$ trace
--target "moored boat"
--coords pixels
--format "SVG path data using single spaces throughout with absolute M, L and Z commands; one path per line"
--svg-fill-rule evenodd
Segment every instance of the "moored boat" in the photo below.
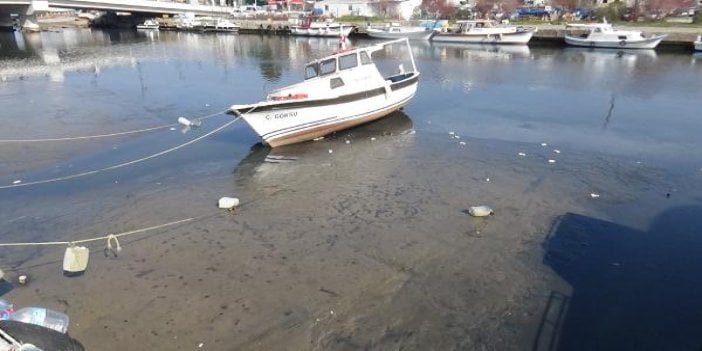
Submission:
M 695 50 L 698 51 L 702 51 L 702 35 L 699 35 L 694 43 Z
M 389 24 L 383 28 L 374 28 L 370 27 L 366 29 L 368 35 L 373 38 L 386 39 L 408 38 L 414 40 L 428 40 L 436 33 L 431 28 L 419 27 L 412 27 L 400 26 L 399 24 L 393 23 L 394 24 Z
M 626 49 L 654 49 L 668 35 L 657 35 L 645 36 L 641 31 L 635 30 L 622 30 L 614 27 L 604 19 L 602 23 L 566 24 L 566 31 L 565 40 L 568 45 L 586 47 Z M 574 30 L 588 31 L 577 36 L 577 34 L 569 34 Z
M 335 37 L 344 36 L 348 36 L 354 27 L 350 26 L 344 26 L 341 24 L 330 20 L 322 21 L 316 21 L 311 17 L 306 17 L 300 25 L 290 26 L 291 35 L 308 36 Z
M 217 18 L 212 28 L 208 29 L 215 32 L 226 32 L 235 33 L 239 32 L 240 26 L 237 24 L 227 19 L 221 18 Z
M 136 26 L 137 29 L 142 30 L 158 30 L 160 25 L 159 26 L 159 22 L 154 19 L 146 19 L 143 23 Z
M 405 106 L 415 95 L 420 74 L 417 70 L 408 39 L 404 38 L 365 47 L 347 50 L 343 49 L 331 55 L 308 63 L 305 67 L 303 82 L 278 89 L 270 93 L 265 100 L 254 104 L 234 105 L 229 109 L 234 114 L 242 117 L 263 140 L 267 144 L 273 147 L 310 140 L 341 130 L 372 121 L 383 117 Z M 401 63 L 398 67 L 399 71 L 388 76 L 382 76 L 372 59 L 372 54 L 388 46 L 405 44 L 412 68 L 406 71 Z
M 537 30 L 535 27 L 528 27 L 508 25 L 498 25 L 494 20 L 465 20 L 461 21 L 457 21 L 458 28 L 450 30 L 446 32 L 439 32 L 430 39 L 435 42 L 445 42 L 483 44 L 527 44 Z

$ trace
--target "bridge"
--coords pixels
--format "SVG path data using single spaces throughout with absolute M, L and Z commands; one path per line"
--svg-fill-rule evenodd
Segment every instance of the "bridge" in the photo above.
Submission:
M 233 8 L 224 6 L 215 6 L 214 2 L 220 0 L 213 0 L 211 5 L 199 5 L 196 0 L 190 0 L 192 3 L 183 3 L 153 0 L 0 0 L 0 26 L 6 23 L 11 14 L 17 14 L 22 28 L 31 30 L 37 28 L 36 19 L 36 14 L 48 11 L 50 7 L 59 8 L 112 11 L 152 14 L 179 14 L 190 13 L 199 15 L 228 14 Z

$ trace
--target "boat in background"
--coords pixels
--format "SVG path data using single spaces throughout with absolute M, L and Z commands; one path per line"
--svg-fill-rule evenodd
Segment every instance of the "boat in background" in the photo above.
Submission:
M 699 35 L 694 43 L 694 47 L 696 51 L 702 51 L 702 35 Z
M 141 30 L 158 30 L 160 25 L 159 22 L 154 19 L 146 19 L 143 23 L 136 26 L 136 29 Z
M 346 38 L 354 28 L 353 26 L 344 26 L 341 24 L 331 20 L 319 21 L 315 21 L 313 17 L 306 17 L 300 25 L 292 26 L 290 28 L 292 35 L 307 36 L 336 37 L 344 36 Z
M 215 32 L 219 32 L 238 33 L 241 26 L 227 19 L 223 18 L 218 18 L 213 21 L 213 23 L 209 25 L 205 25 L 205 31 Z
M 498 25 L 496 21 L 492 20 L 487 20 L 480 19 L 476 20 L 467 20 L 457 21 L 458 28 L 454 29 L 450 29 L 446 32 L 439 32 L 431 38 L 432 41 L 437 42 L 470 43 L 477 44 L 527 44 L 537 30 L 535 27 L 528 27 L 508 25 Z
M 270 93 L 265 100 L 252 104 L 234 105 L 229 109 L 234 114 L 242 117 L 263 140 L 268 146 L 275 147 L 310 140 L 341 130 L 376 120 L 404 107 L 415 95 L 420 74 L 417 70 L 408 38 L 403 38 L 366 47 L 351 49 L 342 48 L 332 55 L 310 62 L 305 66 L 303 82 L 278 89 Z M 403 64 L 399 64 L 397 72 L 386 76 L 382 75 L 371 58 L 373 53 L 383 50 L 388 46 L 405 44 L 412 68 L 406 71 Z
M 376 28 L 368 27 L 366 30 L 369 36 L 373 38 L 386 39 L 390 39 L 407 38 L 413 40 L 429 40 L 436 32 L 430 28 L 422 27 L 411 27 L 401 26 L 397 23 L 391 23 L 393 24 L 388 24 L 383 28 Z
M 658 35 L 644 36 L 642 32 L 637 30 L 621 30 L 614 27 L 604 19 L 602 23 L 566 24 L 566 29 L 565 42 L 569 45 L 584 47 L 627 49 L 654 49 L 667 35 Z M 584 30 L 588 32 L 579 35 L 569 34 L 569 30 Z

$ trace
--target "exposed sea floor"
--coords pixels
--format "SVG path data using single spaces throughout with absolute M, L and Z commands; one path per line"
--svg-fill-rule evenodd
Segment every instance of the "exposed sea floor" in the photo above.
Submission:
M 697 295 L 702 285 L 702 163 L 699 110 L 702 64 L 697 56 L 681 53 L 412 45 L 422 77 L 417 97 L 403 110 L 377 122 L 332 135 L 323 140 L 273 149 L 263 146 L 243 120 L 169 153 L 129 164 L 202 137 L 233 120 L 223 113 L 203 120 L 201 127 L 184 131 L 174 123 L 179 116 L 194 118 L 218 113 L 231 104 L 257 101 L 271 88 L 300 80 L 303 62 L 334 50 L 336 41 L 281 37 L 82 31 L 19 37 L 2 33 L 0 54 L 0 243 L 79 240 L 181 221 L 185 222 L 120 238 L 121 251 L 105 251 L 105 240 L 93 242 L 88 270 L 79 278 L 62 276 L 63 246 L 0 248 L 0 265 L 13 285 L 0 292 L 17 307 L 40 305 L 67 313 L 71 317 L 70 334 L 92 350 L 699 350 L 702 345 L 702 299 Z M 155 127 L 160 129 L 112 137 L 59 141 L 6 141 L 109 134 Z M 236 196 L 243 202 L 234 212 L 217 209 L 216 202 L 221 196 Z M 495 214 L 485 218 L 470 217 L 468 208 L 477 205 L 491 206 Z M 390 65 L 394 50 L 376 59 L 380 65 Z M 26 287 L 15 284 L 19 273 L 31 278 Z

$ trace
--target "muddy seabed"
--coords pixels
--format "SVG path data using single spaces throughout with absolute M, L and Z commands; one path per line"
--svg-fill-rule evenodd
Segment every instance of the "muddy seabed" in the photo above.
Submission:
M 192 222 L 120 240 L 123 248 L 117 257 L 103 255 L 104 242 L 90 244 L 92 255 L 88 271 L 82 277 L 68 278 L 61 275 L 62 248 L 2 249 L 4 267 L 11 278 L 22 272 L 30 275 L 30 285 L 17 287 L 5 296 L 19 306 L 35 304 L 67 312 L 71 318 L 70 334 L 82 341 L 88 350 L 359 350 L 510 350 L 539 349 L 558 337 L 542 321 L 553 290 L 569 295 L 572 287 L 544 263 L 544 244 L 557 217 L 570 212 L 606 219 L 632 220 L 627 225 L 646 227 L 646 217 L 660 211 L 659 201 L 678 201 L 687 185 L 661 169 L 636 160 L 552 150 L 558 146 L 457 138 L 441 130 L 416 132 L 411 120 L 400 113 L 389 119 L 322 140 L 273 150 L 256 145 L 243 157 L 220 152 L 210 159 L 165 160 L 149 166 L 70 181 L 61 186 L 40 186 L 35 190 L 13 190 L 0 201 L 3 238 L 38 240 L 88 237 L 126 231 L 195 216 L 204 216 Z M 232 212 L 215 209 L 218 197 L 233 195 L 243 200 L 240 208 Z M 227 145 L 221 136 L 188 151 L 201 156 Z M 488 218 L 471 218 L 466 211 L 472 205 L 490 205 L 496 213 Z M 675 187 L 672 199 L 661 196 Z

